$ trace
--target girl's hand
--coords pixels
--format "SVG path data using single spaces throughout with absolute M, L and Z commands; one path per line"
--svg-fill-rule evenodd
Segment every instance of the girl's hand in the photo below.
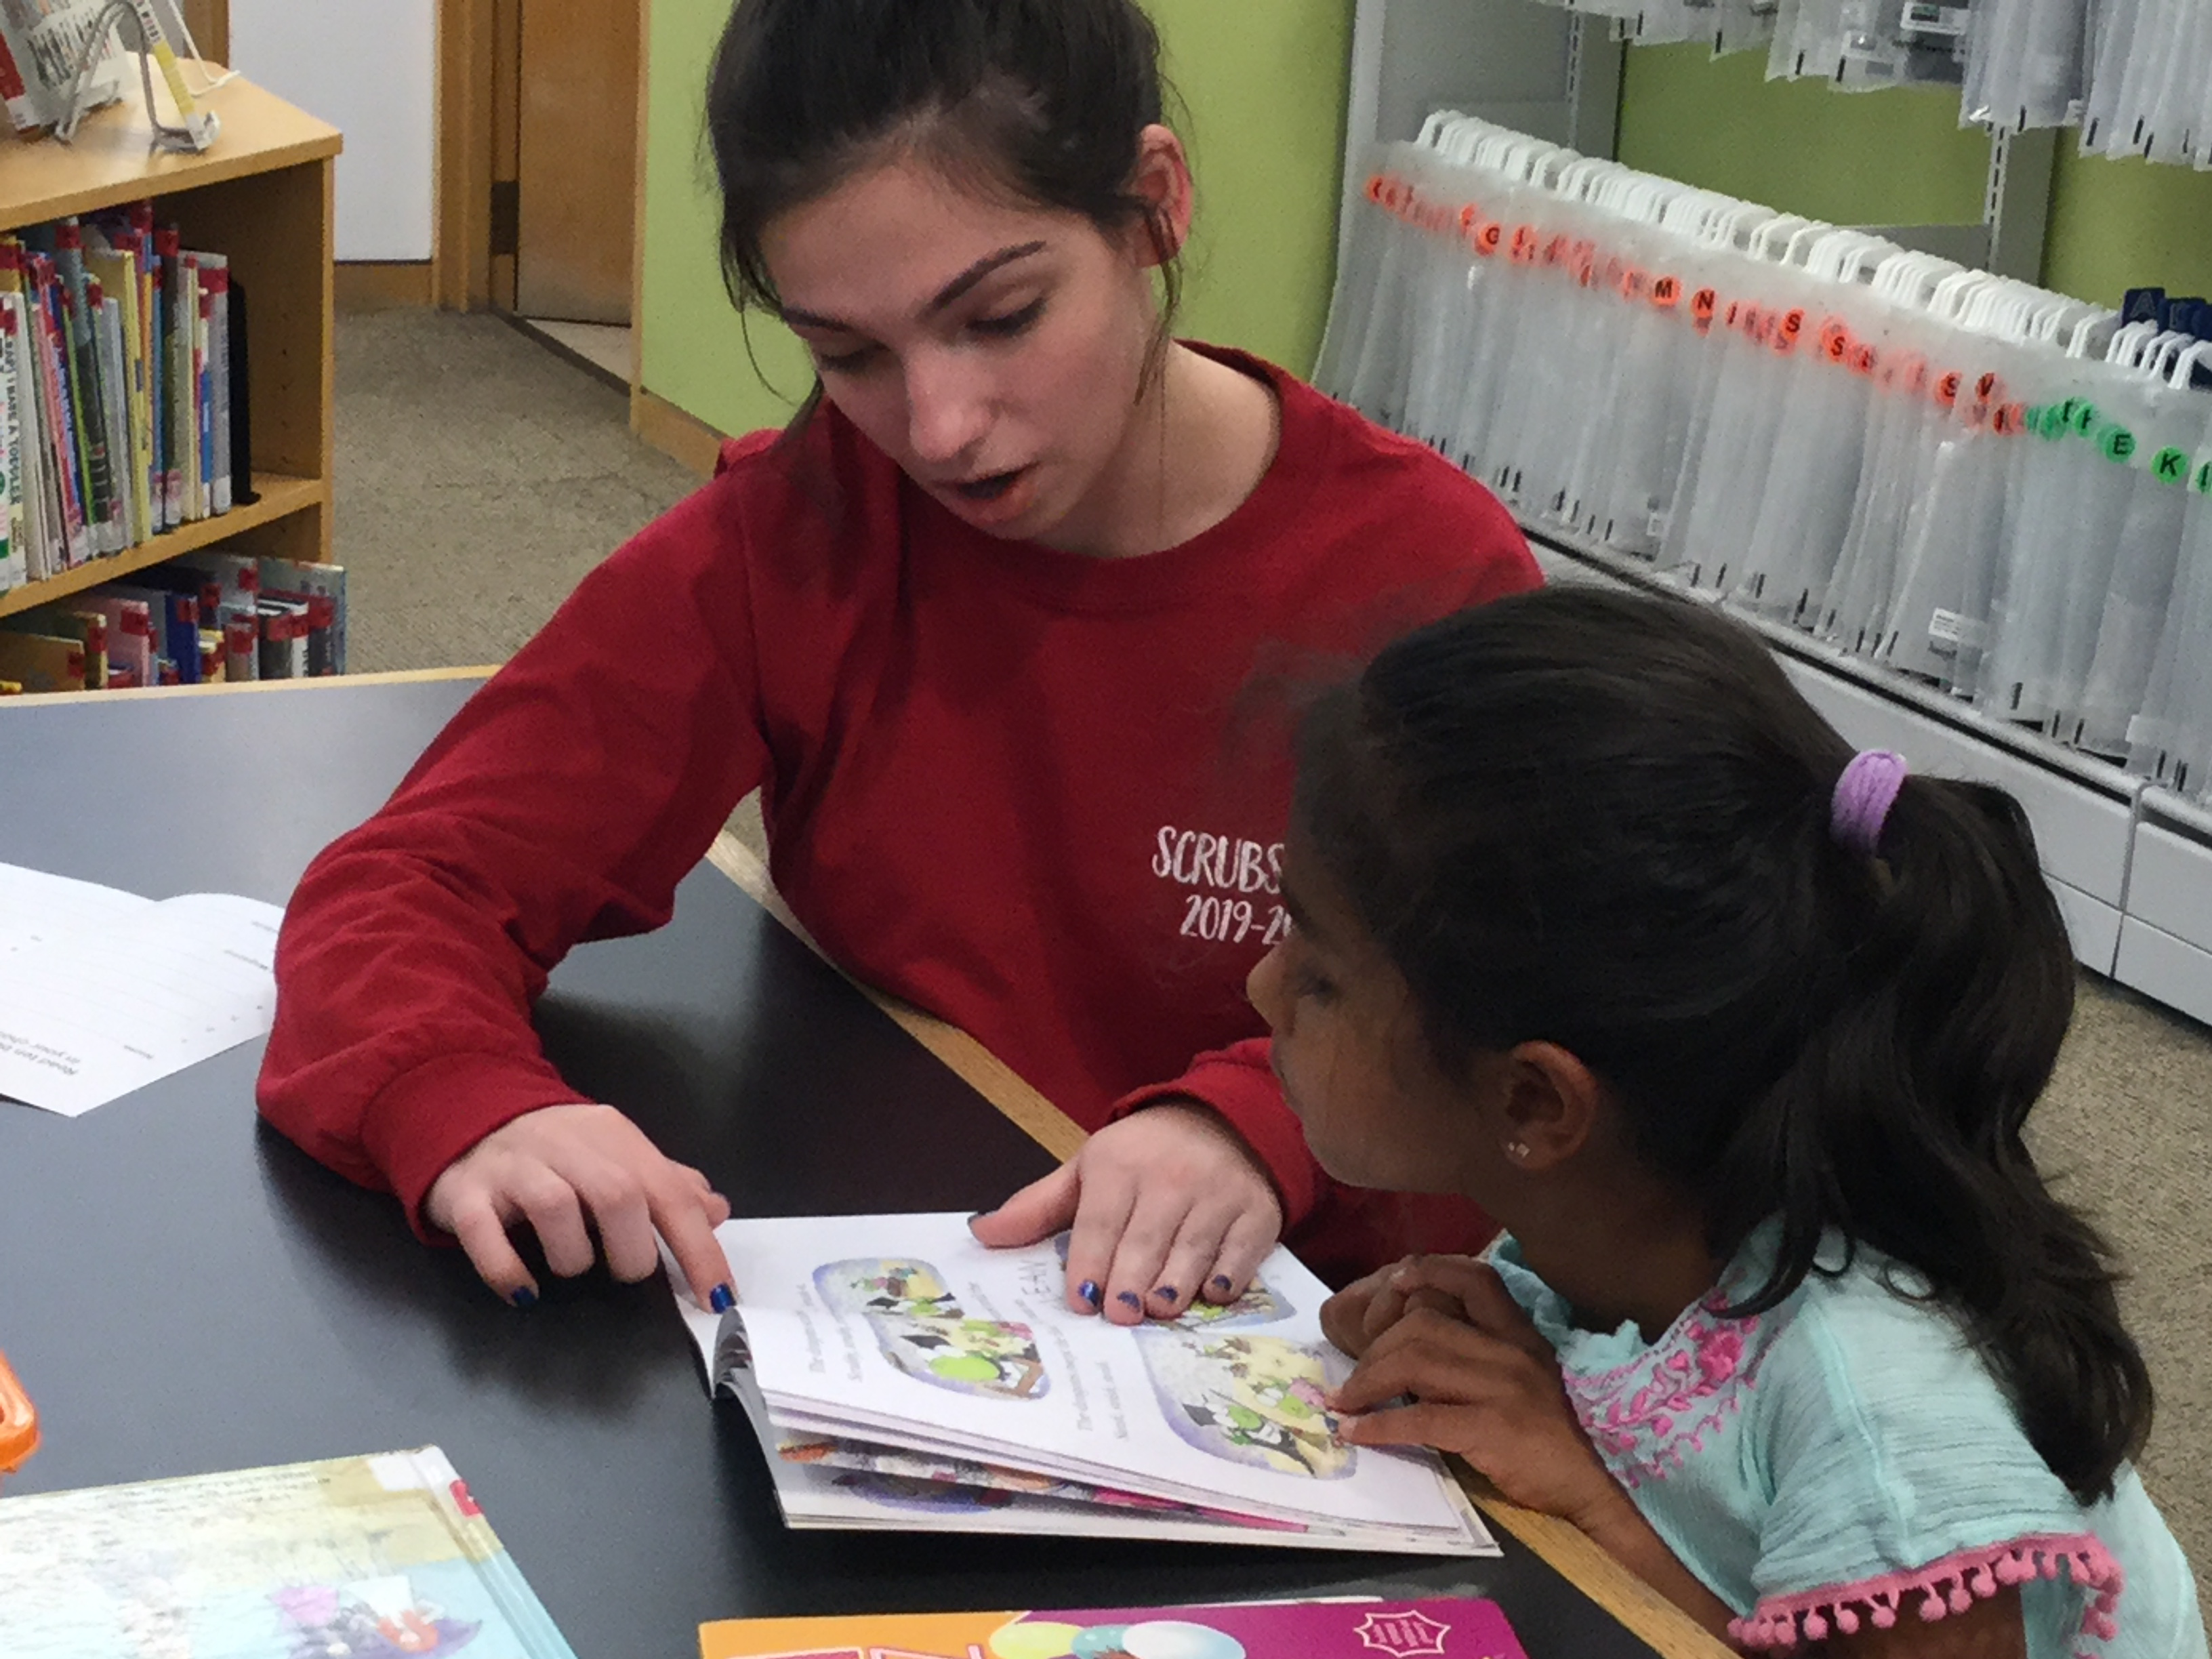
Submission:
M 526 1113 L 490 1133 L 444 1169 L 425 1194 L 423 1216 L 455 1237 L 487 1285 L 507 1300 L 528 1307 L 538 1292 L 507 1235 L 510 1226 L 525 1222 L 536 1231 L 548 1267 L 558 1277 L 586 1273 L 602 1250 L 614 1277 L 625 1282 L 646 1279 L 661 1265 L 657 1236 L 665 1238 L 701 1307 L 715 1306 L 715 1293 L 730 1296 L 732 1273 L 712 1229 L 730 1217 L 730 1206 L 699 1170 L 667 1159 L 626 1116 L 610 1105 L 575 1103 L 548 1106 Z
M 1361 1279 L 1330 1297 L 1322 1309 L 1321 1320 L 1325 1336 L 1343 1352 L 1358 1359 L 1374 1340 L 1414 1308 L 1429 1308 L 1449 1318 L 1464 1318 L 1461 1297 L 1440 1285 L 1451 1281 L 1451 1275 L 1472 1269 L 1486 1272 L 1472 1256 L 1407 1256 Z
M 1126 1325 L 1177 1316 L 1197 1298 L 1224 1304 L 1237 1299 L 1279 1235 L 1283 1213 L 1273 1182 L 1256 1156 L 1224 1118 L 1204 1105 L 1171 1102 L 1152 1106 L 1097 1132 L 1060 1170 L 1015 1194 L 1000 1208 L 970 1222 L 975 1237 L 994 1249 L 1030 1245 L 1073 1225 L 1065 1280 L 1067 1305 Z
M 1595 1531 L 1613 1525 L 1626 1498 L 1593 1449 L 1566 1396 L 1554 1352 L 1488 1267 L 1466 1258 L 1427 1258 L 1397 1269 L 1388 1293 L 1407 1299 L 1447 1297 L 1458 1305 L 1449 1315 L 1431 1305 L 1412 1306 L 1370 1341 L 1357 1369 L 1331 1398 L 1331 1408 L 1346 1415 L 1340 1431 L 1347 1443 L 1368 1445 L 1423 1444 L 1456 1453 L 1489 1479 L 1509 1500 Z

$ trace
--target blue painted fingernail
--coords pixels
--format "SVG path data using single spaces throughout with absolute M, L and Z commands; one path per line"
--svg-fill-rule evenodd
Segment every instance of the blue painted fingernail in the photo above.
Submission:
M 1133 1308 L 1140 1308 L 1142 1304 L 1142 1298 L 1133 1291 L 1124 1291 L 1117 1294 L 1116 1299 L 1124 1305 Z
M 1171 1303 L 1177 1299 L 1177 1292 L 1175 1287 L 1169 1285 L 1163 1285 L 1156 1288 L 1152 1294 L 1157 1298 Z
M 718 1314 L 728 1312 L 734 1305 L 734 1297 L 728 1285 L 718 1285 L 710 1291 L 708 1300 L 710 1310 Z
M 535 1305 L 538 1300 L 537 1293 L 527 1285 L 515 1288 L 510 1294 L 509 1299 L 514 1305 L 520 1309 L 528 1309 Z
M 1080 1299 L 1095 1310 L 1100 1306 L 1101 1296 L 1098 1285 L 1093 1281 L 1085 1280 L 1080 1283 L 1078 1288 L 1078 1293 Z
M 1216 1274 L 1212 1280 L 1212 1288 L 1221 1291 L 1227 1291 L 1232 1288 L 1233 1282 L 1227 1275 Z

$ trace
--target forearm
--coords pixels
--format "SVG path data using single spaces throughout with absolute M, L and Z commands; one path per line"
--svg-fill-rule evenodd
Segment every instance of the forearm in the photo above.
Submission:
M 1572 1517 L 1577 1528 L 1626 1567 L 1719 1639 L 1725 1642 L 1734 1612 L 1686 1568 L 1626 1494 L 1617 1489 L 1613 1496 L 1589 1512 Z

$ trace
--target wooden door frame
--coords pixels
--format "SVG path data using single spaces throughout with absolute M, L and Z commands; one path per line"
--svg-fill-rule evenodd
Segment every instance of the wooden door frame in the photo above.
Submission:
M 432 290 L 435 303 L 446 309 L 472 310 L 513 306 L 513 265 L 500 272 L 491 253 L 491 194 L 503 146 L 511 150 L 516 112 L 503 108 L 496 90 L 514 42 L 501 40 L 503 23 L 515 20 L 508 33 L 519 35 L 520 0 L 438 0 L 438 78 L 435 124 L 436 223 L 432 264 Z M 635 176 L 636 213 L 630 286 L 630 385 L 639 386 L 646 217 L 644 210 L 653 0 L 640 0 Z
M 178 0 L 179 14 L 192 33 L 192 44 L 197 46 L 206 62 L 225 65 L 229 64 L 229 0 Z M 185 43 L 181 40 L 171 43 L 181 56 L 186 50 Z
M 441 308 L 466 311 L 487 307 L 492 301 L 490 198 L 493 178 L 493 95 L 496 75 L 495 0 L 438 0 L 434 151 L 436 219 L 432 261 L 432 294 Z

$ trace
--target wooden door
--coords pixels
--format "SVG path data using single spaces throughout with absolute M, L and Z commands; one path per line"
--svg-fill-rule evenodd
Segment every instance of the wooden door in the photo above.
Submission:
M 630 322 L 641 0 L 521 0 L 519 64 L 515 310 L 525 316 L 624 325 Z

